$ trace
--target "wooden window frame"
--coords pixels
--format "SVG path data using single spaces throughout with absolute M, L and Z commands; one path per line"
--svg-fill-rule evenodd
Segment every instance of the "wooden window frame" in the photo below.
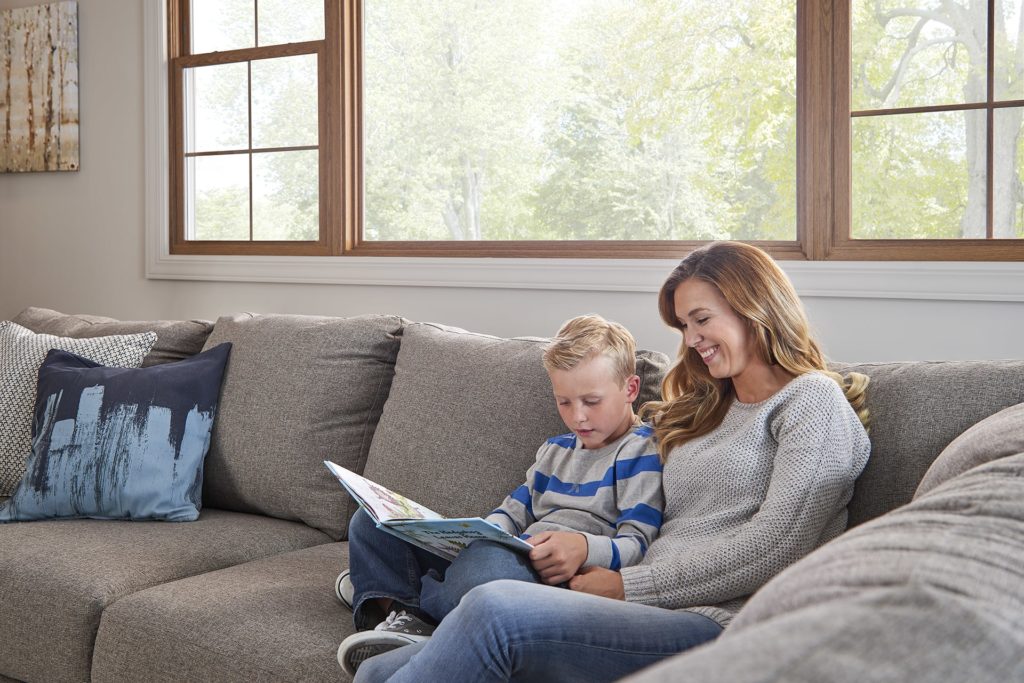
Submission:
M 199 55 L 189 55 L 188 0 L 167 0 L 169 69 L 170 254 L 180 255 L 467 257 L 610 259 L 678 258 L 706 242 L 698 241 L 370 241 L 362 237 L 362 0 L 325 0 L 325 40 Z M 319 91 L 320 209 L 320 238 L 315 242 L 263 241 L 254 242 L 185 240 L 184 228 L 183 71 L 186 67 L 315 52 L 318 56 Z M 797 221 L 795 241 L 751 241 L 780 260 L 1024 261 L 1024 240 L 995 239 L 854 239 L 850 237 L 851 171 L 849 67 L 850 0 L 797 0 Z

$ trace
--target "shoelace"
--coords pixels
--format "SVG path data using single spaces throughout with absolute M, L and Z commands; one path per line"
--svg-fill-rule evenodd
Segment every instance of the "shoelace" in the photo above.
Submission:
M 401 628 L 413 620 L 413 616 L 408 614 L 403 610 L 399 612 L 391 611 L 385 621 L 377 628 L 381 630 L 387 628 Z

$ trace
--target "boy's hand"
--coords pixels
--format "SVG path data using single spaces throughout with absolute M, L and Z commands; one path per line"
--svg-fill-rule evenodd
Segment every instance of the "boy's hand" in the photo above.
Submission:
M 569 587 L 573 590 L 619 600 L 625 600 L 623 580 L 620 573 L 612 570 L 600 567 L 586 567 L 570 580 Z
M 586 560 L 588 552 L 588 544 L 585 536 L 577 532 L 547 531 L 528 538 L 528 542 L 535 546 L 528 554 L 534 569 L 548 585 L 557 585 L 566 581 L 573 577 Z

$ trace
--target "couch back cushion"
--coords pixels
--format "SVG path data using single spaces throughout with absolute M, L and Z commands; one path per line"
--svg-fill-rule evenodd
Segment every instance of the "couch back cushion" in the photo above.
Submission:
M 345 318 L 242 314 L 219 318 L 207 344 L 208 348 L 227 341 L 233 344 L 205 471 L 203 498 L 204 506 L 269 515 L 276 518 L 302 521 L 339 541 L 345 538 L 348 520 L 356 506 L 323 464 L 326 458 L 356 472 L 362 472 L 373 434 L 390 388 L 404 321 L 396 316 L 374 315 Z
M 1007 407 L 1024 401 L 1024 361 L 954 361 L 848 364 L 833 366 L 842 373 L 854 371 L 868 375 L 871 380 L 867 390 L 867 402 L 871 418 L 869 433 L 872 445 L 869 462 L 856 484 L 854 495 L 848 507 L 851 527 L 909 502 L 927 469 L 950 442 L 974 424 Z
M 411 323 L 404 332 L 393 385 L 371 447 L 364 475 L 447 516 L 471 516 L 488 514 L 522 481 L 540 446 L 548 437 L 569 432 L 560 418 L 554 402 L 548 376 L 540 361 L 546 340 L 537 338 L 500 338 L 429 323 Z M 637 351 L 641 389 L 638 403 L 660 397 L 661 381 L 669 361 L 661 352 Z
M 105 317 L 79 314 L 71 315 L 44 308 L 30 307 L 20 312 L 12 321 L 35 332 L 74 338 L 89 338 L 116 335 L 125 335 L 152 331 L 156 333 L 158 339 L 143 362 L 143 367 L 180 360 L 200 352 L 213 328 L 213 322 L 201 320 L 178 320 L 122 321 Z
M 927 470 L 915 493 L 915 498 L 924 494 L 946 481 L 976 466 L 1011 455 L 1024 452 L 1024 402 L 998 412 L 972 426 L 949 444 Z

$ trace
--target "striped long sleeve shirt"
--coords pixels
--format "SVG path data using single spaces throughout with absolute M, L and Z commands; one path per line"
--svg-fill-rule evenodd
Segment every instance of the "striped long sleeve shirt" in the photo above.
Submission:
M 536 461 L 527 474 L 527 481 L 515 490 L 485 519 L 524 539 L 545 531 L 570 531 L 583 533 L 588 543 L 588 556 L 583 566 L 597 566 L 617 570 L 638 564 L 660 529 L 664 504 L 661 479 L 662 471 L 651 427 L 638 424 L 615 442 L 598 449 L 585 449 L 574 433 L 549 438 L 538 450 Z

